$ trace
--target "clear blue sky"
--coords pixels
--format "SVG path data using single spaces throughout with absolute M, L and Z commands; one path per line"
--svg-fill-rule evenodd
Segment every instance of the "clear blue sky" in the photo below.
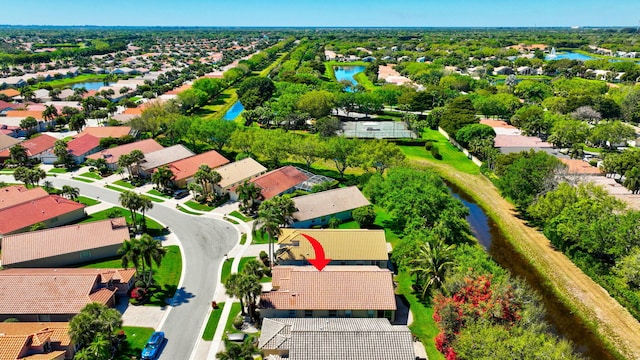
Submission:
M 140 26 L 358 26 L 418 26 L 422 27 L 467 26 L 638 26 L 640 19 L 640 0 L 494 0 L 314 0 L 105 0 L 2 0 L 0 24 L 29 25 L 113 25 Z

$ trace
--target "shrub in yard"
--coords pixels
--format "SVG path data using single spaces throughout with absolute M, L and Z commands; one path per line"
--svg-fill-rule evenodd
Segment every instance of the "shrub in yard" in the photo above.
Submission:
M 244 320 L 239 316 L 234 318 L 233 323 L 234 328 L 238 329 L 239 331 L 242 328 Z
M 431 153 L 432 155 L 435 159 L 440 160 L 442 159 L 442 157 L 440 153 L 438 148 L 436 147 L 432 147 L 431 149 Z
M 431 141 L 426 141 L 424 146 L 426 151 L 431 151 L 433 147 L 433 142 Z
M 355 209 L 352 212 L 353 219 L 357 222 L 361 228 L 368 228 L 372 226 L 375 220 L 376 216 L 373 206 L 369 205 Z

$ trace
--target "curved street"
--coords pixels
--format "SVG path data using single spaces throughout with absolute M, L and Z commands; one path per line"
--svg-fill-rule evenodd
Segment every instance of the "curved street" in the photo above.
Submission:
M 230 251 L 238 241 L 239 235 L 233 225 L 225 221 L 201 216 L 189 215 L 175 209 L 176 201 L 168 200 L 163 203 L 154 203 L 154 207 L 147 214 L 169 228 L 179 239 L 182 254 L 183 270 L 178 290 L 171 302 L 172 308 L 158 331 L 164 331 L 168 340 L 160 359 L 187 359 L 194 349 L 200 337 L 200 331 L 203 319 L 207 316 L 216 287 L 218 277 L 217 273 L 224 255 Z M 54 186 L 60 188 L 65 184 L 80 188 L 80 194 L 118 205 L 120 193 L 102 187 L 103 181 L 91 184 L 59 177 L 48 177 Z

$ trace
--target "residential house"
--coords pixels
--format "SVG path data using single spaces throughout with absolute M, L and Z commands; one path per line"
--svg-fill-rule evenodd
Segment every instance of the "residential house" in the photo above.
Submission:
M 3 210 L 7 208 L 12 207 L 19 204 L 27 202 L 31 202 L 38 199 L 49 196 L 49 195 L 43 188 L 39 187 L 28 189 L 24 186 L 20 185 L 13 185 L 0 188 L 0 210 Z
M 5 236 L 2 240 L 2 267 L 11 268 L 17 267 L 24 268 L 58 267 L 71 265 L 118 256 L 117 252 L 124 240 L 129 240 L 129 230 L 124 217 L 83 224 L 77 224 L 48 229 Z
M 0 133 L 0 151 L 10 148 L 15 145 L 21 142 L 21 141 L 15 138 L 8 135 L 3 134 L 5 133 Z
M 44 157 L 48 151 L 52 151 L 57 138 L 44 134 L 37 137 L 29 139 L 18 144 L 25 148 L 28 156 L 30 160 L 43 161 Z M 6 160 L 10 158 L 10 149 L 5 149 L 0 152 L 0 162 L 4 162 Z
M 121 156 L 130 153 L 134 150 L 139 150 L 146 154 L 163 149 L 164 148 L 153 139 L 148 139 L 140 141 L 122 145 L 112 148 L 102 150 L 86 157 L 88 159 L 96 160 L 100 158 L 105 159 L 109 168 L 113 170 L 117 169 L 118 165 L 118 161 Z
M 149 177 L 159 167 L 165 165 L 194 156 L 194 153 L 182 145 L 176 145 L 151 152 L 145 154 L 144 160 L 140 162 L 138 167 L 136 170 L 140 176 Z
M 100 126 L 98 127 L 85 127 L 79 135 L 82 136 L 87 134 L 91 135 L 100 139 L 109 137 L 114 138 L 120 138 L 132 134 L 132 128 L 128 126 Z
M 535 69 L 531 67 L 527 66 L 521 66 L 516 69 L 517 74 L 522 75 L 537 75 L 538 73 L 539 72 Z
M 10 360 L 55 360 L 72 359 L 75 353 L 75 349 L 68 334 L 69 330 L 69 322 L 9 322 L 7 323 L 0 323 L 0 349 L 2 352 L 0 358 Z
M 494 68 L 494 72 L 493 70 L 494 75 L 509 75 L 514 74 L 514 70 L 512 68 L 505 66 L 501 66 Z
M 315 253 L 311 244 L 304 235 L 310 236 L 318 241 L 322 245 L 326 258 L 331 260 L 330 265 L 374 265 L 386 269 L 388 265 L 388 251 L 384 230 L 348 229 L 301 229 L 283 228 L 278 239 L 277 263 L 281 265 L 309 265 L 308 259 L 315 259 Z
M 26 81 L 23 77 L 19 76 L 11 76 L 13 77 L 0 78 L 0 88 L 15 87 L 13 88 L 21 87 L 27 85 Z
M 19 96 L 21 92 L 15 89 L 3 89 L 5 90 L 0 90 L 0 94 L 4 95 L 12 99 Z M 0 79 L 0 85 L 2 84 L 3 80 L 4 79 Z
M 315 226 L 323 226 L 327 225 L 331 216 L 343 221 L 352 219 L 351 211 L 360 207 L 370 205 L 370 203 L 364 196 L 356 186 L 340 188 L 327 191 L 310 194 L 293 198 L 294 203 L 297 210 L 293 215 L 294 222 L 290 227 L 297 228 L 309 228 Z
M 34 98 L 38 100 L 38 102 L 44 102 L 52 100 L 49 94 L 49 90 L 45 89 L 38 89 L 33 92 L 34 94 Z
M 69 152 L 73 157 L 76 164 L 79 164 L 84 162 L 87 156 L 95 153 L 100 150 L 100 138 L 88 134 L 83 136 L 77 137 L 67 143 L 67 148 Z
M 210 168 L 215 169 L 221 166 L 229 163 L 229 160 L 214 150 L 213 150 L 181 160 L 170 163 L 168 166 L 174 175 L 172 179 L 176 187 L 181 188 L 185 187 L 189 183 L 193 181 L 193 177 L 201 165 L 206 165 Z
M 265 318 L 323 317 L 358 318 L 386 318 L 394 322 L 396 308 L 397 310 L 391 271 L 374 266 L 327 266 L 320 272 L 313 266 L 275 266 L 272 271 L 272 290 L 261 294 L 259 306 L 261 316 Z
M 117 301 L 116 295 L 126 295 L 133 284 L 136 269 L 96 269 L 74 268 L 44 268 L 40 269 L 9 269 L 0 271 L 0 289 L 10 289 L 10 291 L 0 291 L 0 322 L 10 318 L 15 318 L 22 322 L 33 322 L 68 321 L 82 310 L 87 304 L 95 302 L 110 307 L 115 306 Z
M 265 318 L 262 324 L 258 347 L 263 353 L 266 359 L 313 360 L 333 360 L 338 359 L 361 360 L 379 359 L 392 360 L 416 360 L 412 334 L 406 325 L 392 325 L 387 319 L 375 318 L 368 319 L 354 318 Z
M 17 105 L 7 102 L 0 100 L 0 115 L 6 115 L 6 112 L 17 108 Z
M 80 219 L 86 216 L 84 209 L 85 205 L 72 201 L 57 195 L 48 195 L 48 196 L 25 202 L 0 210 L 0 219 L 4 219 L 0 224 L 0 236 L 29 231 L 32 226 L 39 223 L 43 223 L 46 228 L 61 226 Z
M 231 200 L 236 201 L 237 199 L 237 194 L 233 191 L 236 187 L 244 182 L 255 178 L 266 172 L 267 168 L 262 165 L 252 158 L 249 157 L 220 167 L 215 170 L 221 175 L 222 180 L 217 184 L 216 189 L 217 193 L 221 195 L 229 193 Z
M 292 166 L 286 166 L 266 173 L 250 181 L 260 188 L 263 200 L 267 200 L 284 194 L 293 192 L 296 186 L 306 181 L 309 177 L 299 170 Z

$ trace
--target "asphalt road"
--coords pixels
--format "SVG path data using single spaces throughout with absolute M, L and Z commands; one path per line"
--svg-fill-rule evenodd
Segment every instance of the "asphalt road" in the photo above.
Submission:
M 154 203 L 154 208 L 147 212 L 148 216 L 152 217 L 168 227 L 180 240 L 182 246 L 184 270 L 182 275 L 183 279 L 182 287 L 177 290 L 173 307 L 159 331 L 164 331 L 167 339 L 166 345 L 159 359 L 173 360 L 178 359 L 188 359 L 201 334 L 199 333 L 205 316 L 207 315 L 216 286 L 217 271 L 224 255 L 230 251 L 238 241 L 238 233 L 229 223 L 219 220 L 185 214 L 175 209 L 158 203 Z M 71 185 L 80 189 L 81 194 L 119 205 L 119 193 L 93 185 L 71 180 L 56 178 L 48 178 L 54 186 L 59 188 L 63 185 Z

